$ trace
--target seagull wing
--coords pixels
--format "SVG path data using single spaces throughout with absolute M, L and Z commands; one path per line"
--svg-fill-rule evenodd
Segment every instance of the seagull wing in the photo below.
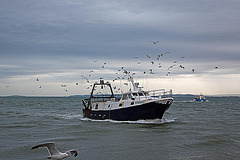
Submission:
M 54 155 L 59 154 L 61 153 L 56 149 L 55 144 L 54 142 L 49 142 L 41 144 L 40 144 L 33 147 L 31 148 L 34 149 L 41 147 L 47 147 L 48 150 L 50 155 Z
M 75 158 L 78 154 L 77 151 L 73 149 L 71 150 L 70 150 L 66 152 L 64 153 L 66 153 L 70 152 L 72 156 L 73 155 Z

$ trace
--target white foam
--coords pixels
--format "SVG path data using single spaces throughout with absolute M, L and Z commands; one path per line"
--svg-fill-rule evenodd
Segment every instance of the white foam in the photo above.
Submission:
M 189 101 L 173 101 L 173 103 L 191 103 L 196 101 L 191 100 Z
M 56 114 L 42 113 L 35 113 L 34 116 L 45 117 L 50 117 L 64 119 L 80 119 L 84 116 L 83 115 L 79 114 L 62 114 L 54 113 Z
M 137 124 L 161 124 L 174 122 L 177 119 L 159 119 L 145 120 L 129 121 L 119 121 L 108 119 L 102 120 L 98 120 L 86 118 L 81 118 L 82 121 L 86 121 L 99 122 L 105 122 L 118 123 L 122 123 Z

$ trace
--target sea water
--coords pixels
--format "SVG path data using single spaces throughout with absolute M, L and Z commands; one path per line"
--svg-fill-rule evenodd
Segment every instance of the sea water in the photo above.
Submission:
M 79 154 L 77 157 L 70 157 L 66 159 L 85 160 L 184 160 L 188 159 L 193 160 L 212 160 L 239 159 L 240 155 L 240 98 L 236 97 L 207 97 L 210 102 L 193 102 L 191 97 L 179 98 L 175 98 L 173 103 L 164 115 L 163 119 L 131 121 L 123 122 L 108 120 L 100 121 L 83 118 L 82 111 L 83 106 L 80 98 L 65 97 L 57 98 L 36 97 L 32 98 L 28 97 L 2 97 L 0 101 L 0 159 L 17 160 L 43 160 L 47 158 L 48 154 L 46 149 L 42 148 L 31 150 L 31 147 L 40 143 L 49 142 L 54 142 L 60 151 L 66 151 L 70 149 L 76 149 Z

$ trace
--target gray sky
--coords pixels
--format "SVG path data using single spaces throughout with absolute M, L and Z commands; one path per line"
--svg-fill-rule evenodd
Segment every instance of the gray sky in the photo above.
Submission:
M 62 96 L 77 94 L 89 94 L 88 85 L 83 75 L 93 83 L 101 77 L 109 81 L 117 77 L 116 73 L 122 66 L 126 69 L 136 73 L 135 77 L 144 88 L 153 89 L 161 88 L 172 89 L 174 93 L 186 93 L 214 95 L 219 94 L 239 94 L 240 66 L 240 1 L 236 0 L 200 0 L 196 1 L 188 0 L 155 1 L 151 0 L 121 0 L 117 1 L 103 0 L 82 1 L 78 0 L 28 0 L 24 1 L 16 0 L 0 0 L 0 95 L 14 95 L 53 96 L 57 95 Z M 154 70 L 154 75 L 149 74 L 149 69 Z M 163 54 L 159 60 L 156 59 L 159 54 Z M 155 46 L 151 41 L 159 41 Z M 64 83 L 68 87 L 61 87 Z M 151 55 L 151 60 L 146 56 Z M 114 82 L 116 86 L 120 82 Z M 173 68 L 167 69 L 174 64 Z M 147 74 L 143 75 L 144 70 Z M 181 64 L 185 69 L 181 68 Z

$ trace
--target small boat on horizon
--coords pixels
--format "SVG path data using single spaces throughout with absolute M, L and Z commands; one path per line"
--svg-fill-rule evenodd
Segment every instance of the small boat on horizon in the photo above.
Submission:
M 202 95 L 204 94 L 200 94 L 200 96 L 199 97 L 195 97 L 193 101 L 202 102 L 204 102 L 209 101 Z
M 145 91 L 141 89 L 144 87 L 139 87 L 139 83 L 135 83 L 132 77 L 128 73 L 129 79 L 128 79 L 131 83 L 133 87 L 133 90 L 130 89 L 129 91 L 120 95 L 120 97 L 116 97 L 114 94 L 110 83 L 103 80 L 99 82 L 94 83 L 91 93 L 90 97 L 86 99 L 82 100 L 84 106 L 83 111 L 83 116 L 87 118 L 99 120 L 109 119 L 113 120 L 122 121 L 133 121 L 151 119 L 162 119 L 164 113 L 169 108 L 173 101 L 172 94 L 172 90 L 166 91 L 163 89 L 154 90 L 150 91 Z M 110 93 L 104 95 L 102 91 L 109 91 Z M 99 88 L 102 92 L 95 93 Z

